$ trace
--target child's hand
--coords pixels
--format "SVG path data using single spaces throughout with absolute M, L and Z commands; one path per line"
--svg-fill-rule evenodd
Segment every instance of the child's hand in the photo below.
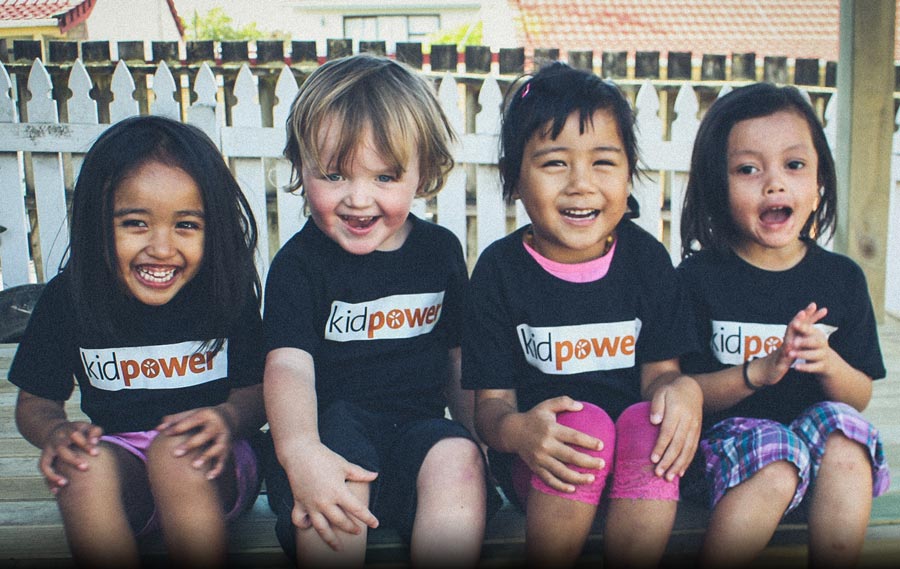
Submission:
M 810 303 L 807 307 L 797 313 L 788 325 L 781 346 L 774 352 L 765 358 L 766 365 L 764 377 L 758 380 L 761 387 L 777 384 L 785 376 L 793 364 L 798 371 L 821 373 L 824 366 L 823 362 L 829 350 L 826 335 L 814 325 L 827 314 L 827 308 L 818 309 L 816 303 Z M 799 359 L 803 359 L 807 362 L 794 363 Z
M 100 437 L 103 433 L 102 428 L 94 424 L 83 422 L 67 422 L 62 423 L 52 431 L 43 449 L 39 463 L 39 468 L 46 480 L 51 492 L 55 495 L 59 489 L 67 484 L 68 480 L 57 472 L 55 468 L 60 461 L 82 471 L 88 470 L 88 465 L 84 455 L 95 456 L 99 454 L 98 446 Z
M 651 402 L 650 419 L 651 423 L 660 425 L 660 433 L 651 455 L 651 460 L 656 464 L 655 471 L 656 475 L 671 481 L 677 476 L 682 476 L 693 459 L 698 443 L 701 430 L 703 398 L 702 392 L 698 384 L 688 376 L 681 375 L 669 383 L 661 386 L 655 392 Z
M 569 465 L 573 465 L 587 469 L 598 470 L 605 468 L 605 461 L 577 450 L 569 445 L 598 450 L 603 448 L 603 441 L 572 428 L 557 423 L 557 415 L 562 412 L 580 411 L 584 405 L 566 396 L 562 396 L 542 402 L 527 412 L 519 414 L 522 423 L 517 430 L 522 436 L 518 445 L 518 454 L 531 470 L 536 474 L 549 486 L 560 491 L 572 493 L 576 490 L 575 486 L 594 482 L 594 475 L 573 470 Z
M 213 407 L 205 407 L 163 417 L 161 423 L 155 429 L 161 433 L 170 436 L 186 435 L 184 439 L 173 451 L 175 457 L 190 455 L 193 460 L 192 466 L 199 469 L 209 465 L 206 477 L 211 481 L 221 474 L 230 456 L 233 441 L 231 427 L 221 411 Z
M 336 551 L 342 547 L 335 528 L 349 534 L 358 535 L 361 531 L 360 523 L 375 529 L 379 522 L 363 502 L 349 489 L 348 482 L 370 483 L 377 477 L 377 473 L 371 472 L 349 462 L 322 444 L 315 443 L 292 453 L 293 465 L 286 466 L 294 500 L 292 523 L 300 529 L 314 528 L 324 542 Z

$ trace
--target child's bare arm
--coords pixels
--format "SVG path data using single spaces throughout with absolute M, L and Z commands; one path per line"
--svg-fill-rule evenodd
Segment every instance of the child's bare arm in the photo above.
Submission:
M 682 476 L 692 460 L 698 445 L 702 422 L 703 392 L 694 379 L 681 373 L 677 359 L 641 364 L 641 383 L 643 397 L 651 402 L 651 422 L 660 425 L 660 433 L 650 458 L 656 465 L 656 475 L 672 480 L 676 476 Z
M 580 452 L 568 445 L 600 450 L 604 442 L 582 432 L 557 423 L 556 417 L 559 412 L 581 410 L 582 404 L 567 397 L 559 397 L 542 402 L 529 411 L 518 413 L 515 390 L 478 390 L 476 394 L 476 428 L 486 444 L 501 452 L 515 453 L 549 486 L 564 492 L 575 492 L 575 485 L 592 483 L 594 475 L 579 472 L 569 468 L 570 464 L 589 469 L 600 470 L 606 466 L 602 459 Z
M 25 439 L 42 450 L 39 467 L 52 492 L 56 493 L 59 487 L 66 485 L 68 481 L 56 471 L 57 462 L 61 461 L 80 470 L 86 470 L 89 464 L 84 460 L 85 454 L 96 455 L 99 438 L 103 432 L 99 426 L 84 422 L 72 422 L 68 420 L 64 406 L 64 402 L 45 399 L 20 390 L 16 406 L 16 421 L 18 429 Z
M 348 482 L 370 483 L 377 475 L 347 461 L 321 443 L 318 431 L 314 368 L 313 356 L 301 350 L 292 348 L 280 348 L 269 353 L 266 362 L 264 380 L 264 397 L 270 427 L 278 458 L 288 477 L 294 498 L 292 520 L 295 526 L 303 529 L 314 527 L 321 538 L 334 549 L 340 548 L 340 540 L 334 529 L 357 535 L 361 530 L 358 522 L 373 528 L 379 523 L 369 510 L 349 489 Z
M 465 426 L 471 433 L 475 434 L 474 416 L 475 410 L 475 400 L 474 391 L 461 389 L 461 349 L 458 347 L 450 350 L 448 366 L 448 382 L 446 390 L 446 398 L 451 417 Z

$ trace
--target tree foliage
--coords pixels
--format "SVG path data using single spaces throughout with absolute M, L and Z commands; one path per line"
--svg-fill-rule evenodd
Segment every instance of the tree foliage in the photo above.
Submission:
M 426 41 L 429 44 L 439 44 L 444 45 L 455 44 L 460 48 L 470 45 L 481 45 L 483 38 L 483 21 L 479 21 L 461 25 L 456 28 L 449 30 L 440 30 L 427 36 Z
M 202 16 L 195 10 L 191 19 L 190 25 L 186 26 L 186 35 L 188 40 L 243 41 L 262 39 L 272 35 L 258 29 L 256 23 L 252 22 L 240 28 L 234 27 L 232 18 L 220 7 L 214 7 Z

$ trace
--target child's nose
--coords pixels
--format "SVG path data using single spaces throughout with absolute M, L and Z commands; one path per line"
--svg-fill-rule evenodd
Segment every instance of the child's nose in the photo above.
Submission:
M 359 181 L 355 181 L 350 184 L 347 194 L 345 198 L 345 203 L 351 207 L 359 208 L 368 206 L 371 202 L 371 191 L 366 183 Z
M 777 173 L 772 173 L 769 177 L 766 182 L 765 190 L 766 194 L 771 194 L 783 192 L 785 191 L 785 185 L 783 180 L 781 176 Z
M 575 165 L 571 169 L 568 184 L 568 191 L 571 193 L 585 193 L 595 191 L 597 187 L 597 183 L 593 176 L 590 168 L 585 168 Z
M 147 249 L 149 254 L 157 258 L 165 258 L 170 256 L 175 249 L 171 232 L 167 230 L 157 230 L 152 232 L 149 245 Z

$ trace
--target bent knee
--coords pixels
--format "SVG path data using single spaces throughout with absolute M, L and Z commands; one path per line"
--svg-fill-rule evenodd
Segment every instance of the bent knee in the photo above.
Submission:
M 205 479 L 206 468 L 196 468 L 193 464 L 195 460 L 201 456 L 202 451 L 197 449 L 188 452 L 180 456 L 176 455 L 179 446 L 189 439 L 187 435 L 168 436 L 160 433 L 152 442 L 146 452 L 148 473 L 152 479 L 161 476 L 170 479 L 190 480 L 195 478 L 200 479 Z
M 766 501 L 790 502 L 793 498 L 800 483 L 800 475 L 798 469 L 794 464 L 783 460 L 768 464 L 759 470 L 750 478 L 764 490 Z
M 459 482 L 470 483 L 484 480 L 485 470 L 484 460 L 480 449 L 476 443 L 470 439 L 459 437 L 441 439 L 427 453 L 420 469 L 420 483 L 426 479 L 443 479 L 446 483 Z
M 839 468 L 843 471 L 849 471 L 864 468 L 868 471 L 871 467 L 871 461 L 866 447 L 858 442 L 849 438 L 840 432 L 834 432 L 827 437 L 823 462 L 826 461 L 830 464 Z

